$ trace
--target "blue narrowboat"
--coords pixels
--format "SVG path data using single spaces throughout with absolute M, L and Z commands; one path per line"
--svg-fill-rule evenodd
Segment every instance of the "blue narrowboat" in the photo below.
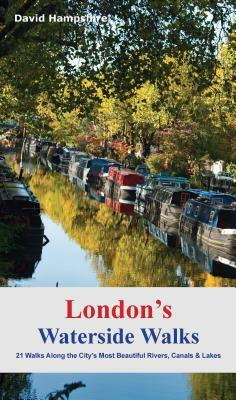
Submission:
M 236 249 L 236 197 L 229 194 L 214 192 L 207 192 L 199 191 L 197 198 L 187 201 L 183 210 L 180 222 L 180 234 L 190 234 L 193 238 L 197 238 L 200 242 L 204 242 L 211 246 L 218 248 L 224 247 L 229 252 L 234 252 Z
M 94 158 L 90 164 L 90 168 L 87 175 L 87 183 L 100 190 L 104 192 L 106 180 L 108 176 L 110 166 L 111 167 L 120 167 L 123 165 L 122 164 L 114 160 L 110 159 Z

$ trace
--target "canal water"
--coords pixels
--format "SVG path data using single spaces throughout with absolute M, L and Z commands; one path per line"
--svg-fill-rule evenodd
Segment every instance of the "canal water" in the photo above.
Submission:
M 0 387 L 0 394 L 5 393 L 1 399 L 6 400 L 46 400 L 50 398 L 50 394 L 55 394 L 64 390 L 65 385 L 71 388 L 71 384 L 81 382 L 85 386 L 72 391 L 69 398 L 71 400 L 169 400 L 236 400 L 236 385 L 235 374 L 144 374 L 101 374 L 4 374 L 4 377 L 0 376 L 2 383 Z M 66 397 L 54 396 L 55 399 L 66 399 Z
M 209 249 L 201 251 L 192 243 L 184 242 L 185 256 L 181 250 L 180 246 L 176 248 L 168 247 L 159 240 L 147 233 L 143 226 L 137 225 L 130 227 L 130 221 L 125 215 L 115 214 L 103 204 L 89 198 L 81 189 L 69 182 L 68 177 L 47 171 L 40 165 L 28 161 L 24 163 L 25 175 L 34 193 L 38 197 L 42 210 L 42 219 L 45 226 L 45 233 L 49 240 L 48 244 L 30 257 L 27 247 L 20 256 L 13 254 L 10 261 L 19 273 L 6 275 L 9 286 L 49 286 L 83 286 L 87 287 L 106 286 L 235 286 L 236 268 L 230 268 L 230 274 L 227 265 L 219 266 Z M 20 275 L 19 260 L 23 261 L 27 257 L 25 268 L 29 272 Z
M 32 387 L 36 389 L 36 393 L 44 399 L 47 394 L 55 389 L 62 389 L 64 384 L 74 382 L 81 381 L 87 386 L 77 390 L 71 394 L 70 400 L 109 400 L 107 399 L 117 400 L 188 400 L 191 392 L 190 383 L 187 375 L 161 374 L 99 374 L 42 374 L 34 374 L 32 381 Z

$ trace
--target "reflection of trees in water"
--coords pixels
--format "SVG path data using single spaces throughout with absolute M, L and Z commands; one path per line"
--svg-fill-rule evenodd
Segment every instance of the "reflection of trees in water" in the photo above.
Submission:
M 31 378 L 30 374 L 5 374 L 1 373 L 0 376 L 0 400 L 39 400 L 35 392 L 32 392 L 31 385 Z
M 68 400 L 70 396 L 71 393 L 79 388 L 82 388 L 86 386 L 81 382 L 74 382 L 76 383 L 66 384 L 64 385 L 64 389 L 49 393 L 46 397 L 47 400 Z
M 190 380 L 192 388 L 192 393 L 191 400 L 236 400 L 236 374 L 221 374 L 190 374 Z
M 39 398 L 35 390 L 32 390 L 31 374 L 5 374 L 1 373 L 0 376 L 0 400 L 44 400 L 41 398 Z M 46 396 L 45 400 L 68 400 L 72 392 L 76 391 L 77 389 L 82 388 L 86 386 L 80 381 L 72 383 L 69 384 L 65 384 L 63 389 L 55 391 L 50 393 Z
M 32 389 L 32 385 L 31 374 L 0 374 L 0 400 L 69 400 L 72 393 L 86 386 L 81 382 L 77 382 L 69 384 L 65 384 L 63 389 L 55 391 L 50 393 L 43 399 L 38 396 L 36 391 Z M 189 400 L 236 400 L 236 374 L 191 374 L 189 377 L 191 388 L 191 393 Z
M 206 273 L 182 255 L 181 251 L 169 248 L 153 238 L 144 236 L 142 227 L 136 226 L 129 226 L 130 219 L 119 214 L 114 214 L 105 206 L 94 201 L 89 200 L 83 192 L 69 182 L 67 178 L 59 174 L 53 174 L 38 170 L 31 179 L 31 187 L 39 199 L 42 207 L 54 221 L 60 224 L 68 235 L 79 244 L 81 248 L 85 249 L 92 262 L 102 286 L 229 286 L 235 286 L 235 281 L 227 279 L 215 278 Z

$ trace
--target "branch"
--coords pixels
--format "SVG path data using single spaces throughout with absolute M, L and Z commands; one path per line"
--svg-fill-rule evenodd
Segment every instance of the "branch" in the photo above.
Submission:
M 12 20 L 4 26 L 4 27 L 0 32 L 0 41 L 8 34 L 13 30 L 16 24 L 15 19 Z M 22 15 L 28 11 L 30 7 L 36 3 L 36 0 L 25 0 L 24 4 L 20 7 L 16 13 Z
M 11 33 L 11 37 L 8 39 L 3 40 L 2 43 L 0 41 L 0 57 L 3 57 L 10 53 L 16 46 L 17 42 L 17 40 L 21 39 L 25 33 L 27 33 L 31 28 L 37 24 L 37 22 L 34 22 L 30 23 L 23 23 L 17 26 L 15 30 Z M 43 14 L 47 15 L 55 11 L 56 7 L 57 6 L 52 4 L 46 6 L 39 11 L 40 14 Z M 1 35 L 1 31 L 0 34 Z M 0 37 L 1 40 L 1 36 Z

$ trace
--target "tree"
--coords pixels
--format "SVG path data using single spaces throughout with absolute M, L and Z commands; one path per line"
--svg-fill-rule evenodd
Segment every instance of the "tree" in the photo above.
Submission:
M 63 90 L 65 86 L 69 87 L 70 95 L 64 103 L 68 109 L 74 108 L 80 104 L 86 104 L 87 99 L 94 97 L 95 92 L 81 83 L 86 78 L 96 83 L 103 88 L 105 95 L 109 94 L 112 87 L 121 98 L 125 98 L 131 90 L 147 81 L 154 82 L 158 77 L 158 84 L 162 88 L 169 73 L 169 67 L 164 61 L 167 56 L 181 58 L 185 52 L 191 54 L 191 60 L 200 71 L 205 71 L 201 79 L 208 82 L 209 76 L 214 70 L 216 50 L 219 39 L 217 32 L 227 31 L 234 8 L 234 0 L 209 1 L 190 0 L 164 0 L 132 0 L 126 1 L 116 0 L 112 4 L 106 0 L 84 0 L 79 2 L 75 0 L 66 1 L 60 0 L 40 0 L 36 2 L 32 0 L 17 0 L 13 2 L 2 0 L 0 35 L 0 56 L 1 72 L 17 91 L 19 100 L 23 93 L 23 101 L 36 96 L 43 91 L 47 91 L 53 103 L 62 106 L 63 97 L 59 101 L 55 93 Z M 91 14 L 95 17 L 106 16 L 109 21 L 88 23 L 48 22 L 49 14 L 80 16 Z M 24 15 L 45 15 L 45 23 L 30 22 L 32 23 L 17 22 L 13 19 L 15 14 Z M 73 92 L 77 88 L 77 95 Z
M 232 400 L 235 398 L 235 374 L 222 374 L 217 373 L 213 374 L 191 374 L 190 379 L 191 384 L 192 388 L 192 400 L 213 400 L 217 399 Z
M 0 376 L 0 399 L 3 400 L 9 400 L 7 399 L 16 400 L 36 400 L 31 390 L 31 381 L 30 374 L 9 374 L 1 373 Z

